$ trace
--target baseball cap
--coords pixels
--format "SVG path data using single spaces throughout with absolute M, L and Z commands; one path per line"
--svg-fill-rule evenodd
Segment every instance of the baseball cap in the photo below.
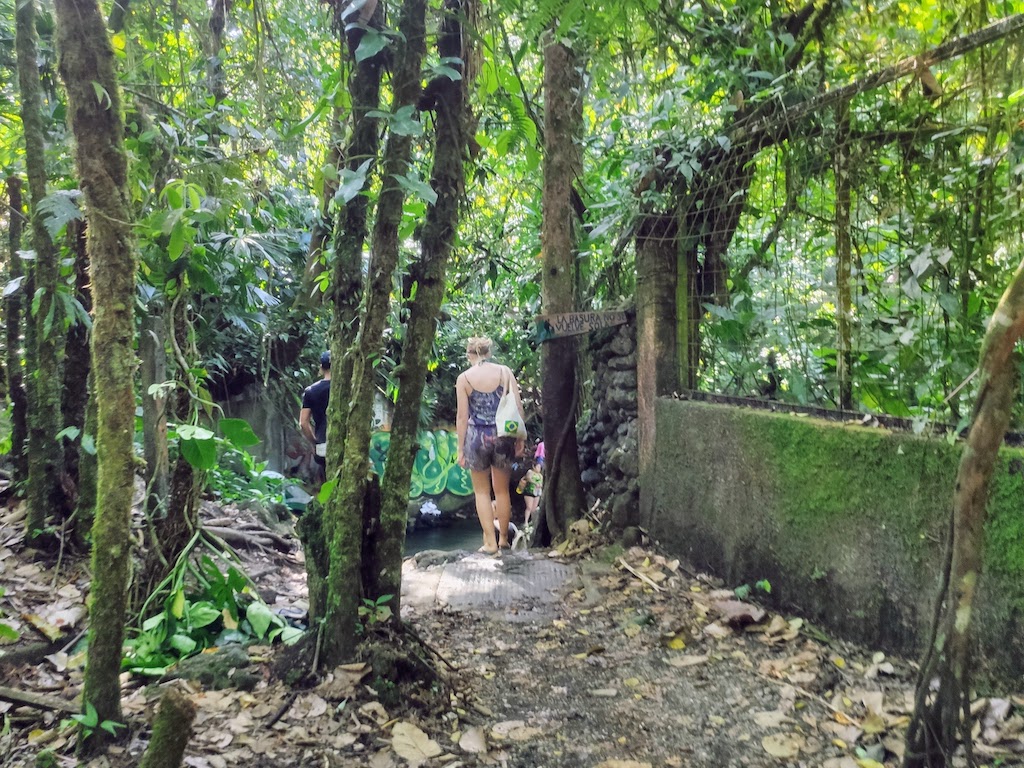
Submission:
M 322 368 L 329 369 L 331 366 L 331 354 L 329 350 L 322 352 L 320 359 L 320 364 Z

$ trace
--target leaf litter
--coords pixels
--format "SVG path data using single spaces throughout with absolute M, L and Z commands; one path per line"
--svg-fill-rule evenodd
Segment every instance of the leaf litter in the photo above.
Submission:
M 250 646 L 248 653 L 261 678 L 253 691 L 211 690 L 180 680 L 161 683 L 123 676 L 123 709 L 129 736 L 92 765 L 114 768 L 136 764 L 148 740 L 152 716 L 164 686 L 181 686 L 197 705 L 195 729 L 184 763 L 192 768 L 339 766 L 458 768 L 462 766 L 629 768 L 799 765 L 844 768 L 899 765 L 903 738 L 913 704 L 914 663 L 846 643 L 825 639 L 800 618 L 774 612 L 744 598 L 710 575 L 695 574 L 651 548 L 636 547 L 603 562 L 598 534 L 582 526 L 570 543 L 548 554 L 566 562 L 589 558 L 580 571 L 584 586 L 566 591 L 554 618 L 510 622 L 500 616 L 437 610 L 416 613 L 413 628 L 455 668 L 442 668 L 450 694 L 446 706 L 386 708 L 371 685 L 373 670 L 365 663 L 346 664 L 321 676 L 310 689 L 293 690 L 274 678 L 269 669 L 281 646 Z M 88 580 L 84 563 L 71 561 L 60 567 L 34 560 L 20 539 L 20 519 L 10 514 L 0 520 L 0 608 L 21 637 L 13 646 L 0 647 L 0 654 L 51 637 L 70 643 L 84 626 Z M 56 713 L 0 700 L 0 715 L 10 730 L 0 736 L 0 762 L 13 768 L 32 765 L 42 748 L 57 752 L 61 766 L 86 765 L 74 757 L 75 736 Z M 975 755 L 1007 765 L 1024 752 L 1024 694 L 975 699 Z M 82 657 L 70 644 L 42 656 L 34 664 L 0 664 L 0 685 L 73 700 L 81 695 Z M 301 549 L 295 544 L 290 552 L 259 546 L 239 553 L 270 605 L 304 610 L 306 599 Z M 212 507 L 205 515 L 244 516 L 244 510 Z M 259 529 L 250 515 L 248 530 Z

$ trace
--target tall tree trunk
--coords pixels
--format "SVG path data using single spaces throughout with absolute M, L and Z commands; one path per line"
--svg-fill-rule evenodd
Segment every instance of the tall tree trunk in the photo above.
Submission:
M 352 381 L 343 465 L 338 496 L 342 508 L 366 509 L 371 497 L 367 495 L 368 456 L 374 398 L 374 359 L 381 353 L 381 339 L 389 308 L 393 277 L 399 261 L 399 232 L 405 197 L 404 189 L 396 179 L 408 174 L 413 139 L 406 131 L 388 133 L 382 164 L 382 188 L 378 198 L 373 234 L 369 272 L 359 330 L 350 358 L 353 366 Z M 397 617 L 399 596 L 394 584 L 399 583 L 406 522 L 404 512 L 399 526 L 394 519 L 371 526 L 363 552 L 364 595 L 373 599 L 385 594 L 394 594 L 393 609 Z M 399 36 L 404 42 L 392 80 L 392 115 L 404 108 L 413 108 L 420 95 L 420 71 L 425 52 L 425 22 L 426 0 L 405 0 L 399 24 Z M 372 518 L 381 515 L 378 507 L 369 511 Z
M 658 397 L 670 394 L 678 389 L 677 367 L 674 362 L 676 351 L 675 305 L 676 219 L 670 216 L 649 215 L 643 218 L 637 230 L 636 245 L 637 375 L 638 426 L 639 430 L 640 521 L 648 521 L 653 511 L 653 485 L 655 422 L 655 405 Z
M 549 41 L 544 51 L 545 140 L 542 237 L 543 266 L 542 305 L 546 315 L 575 311 L 576 259 L 577 253 L 573 228 L 572 185 L 579 173 L 581 160 L 577 141 L 582 121 L 582 76 L 574 53 L 560 41 Z M 544 436 L 547 453 L 547 480 L 543 491 L 546 535 L 540 541 L 557 540 L 564 536 L 570 522 L 578 518 L 586 508 L 580 476 L 576 430 L 576 413 L 579 402 L 577 375 L 577 337 L 567 337 L 544 342 L 541 358 Z
M 849 102 L 844 102 L 837 106 L 837 128 L 834 158 L 835 194 L 835 247 L 837 259 L 837 353 L 838 407 L 849 411 L 852 407 L 852 379 L 851 375 L 852 355 L 852 267 L 850 223 L 851 219 L 849 138 L 850 126 Z
M 144 476 L 146 488 L 145 510 L 151 520 L 167 509 L 169 489 L 168 479 L 169 469 L 166 402 L 167 398 L 164 390 L 160 387 L 151 393 L 151 388 L 164 383 L 167 379 L 164 318 L 157 302 L 150 302 L 149 313 L 143 318 L 139 345 L 140 349 L 143 423 L 143 448 L 146 465 Z
M 59 357 L 63 341 L 63 318 L 59 316 L 56 295 L 59 272 L 57 251 L 45 227 L 39 204 L 47 196 L 47 180 L 45 164 L 45 137 L 42 116 L 42 93 L 38 67 L 38 46 L 35 26 L 36 10 L 35 0 L 24 0 L 16 5 L 16 42 L 22 119 L 26 146 L 26 164 L 30 196 L 32 241 L 36 254 L 33 270 L 35 278 L 34 294 L 30 298 L 35 328 L 36 359 L 29 383 L 28 481 L 26 535 L 29 540 L 37 539 L 45 527 L 48 513 L 64 513 L 67 501 L 61 483 L 63 452 L 56 436 L 60 429 Z
M 79 458 L 79 476 L 76 530 L 91 530 L 94 523 L 96 505 L 97 483 L 97 466 L 96 439 L 98 416 L 98 409 L 95 393 L 95 371 L 90 368 L 87 383 L 87 394 L 85 421 L 81 442 Z
M 22 296 L 31 296 L 27 292 L 27 277 L 18 253 L 22 248 L 23 222 L 22 181 L 20 177 L 12 175 L 7 178 L 9 201 L 10 280 L 23 279 L 22 288 L 9 295 L 5 300 L 6 359 L 8 372 L 8 388 L 12 406 L 12 443 L 11 454 L 14 460 L 14 484 L 19 486 L 27 480 L 27 395 L 24 386 L 21 331 L 22 327 Z
M 70 487 L 74 488 L 77 502 L 80 468 L 88 398 L 88 379 L 90 368 L 89 330 L 82 318 L 77 317 L 68 331 L 65 356 L 62 401 L 61 407 L 65 427 L 76 427 L 79 432 L 79 439 L 66 441 L 64 448 L 64 463 Z M 85 311 L 90 312 L 92 308 L 91 293 L 89 286 L 89 266 L 85 221 L 73 220 L 67 223 L 67 235 L 75 260 L 75 297 Z M 82 525 L 81 519 L 76 516 L 72 537 L 80 546 L 84 546 L 88 529 Z
M 60 54 L 60 71 L 66 86 L 77 168 L 86 203 L 91 282 L 95 307 L 92 346 L 98 414 L 97 433 L 98 468 L 96 513 L 93 528 L 92 583 L 90 598 L 89 637 L 83 699 L 95 707 L 99 721 L 121 721 L 119 677 L 125 626 L 130 554 L 130 519 L 134 473 L 134 321 L 136 249 L 133 237 L 120 92 L 115 78 L 113 50 L 96 0 L 56 0 L 57 43 Z M 97 728 L 90 741 L 102 739 L 104 731 Z
M 348 200 L 340 212 L 335 232 L 335 253 L 330 294 L 332 302 L 331 336 L 332 372 L 328 416 L 326 464 L 328 478 L 337 481 L 341 470 L 348 419 L 353 363 L 349 354 L 357 333 L 363 269 L 363 252 L 368 230 L 368 197 L 361 193 Z M 323 661 L 326 665 L 336 664 L 350 655 L 355 646 L 358 605 L 361 593 L 361 557 L 363 514 L 362 508 L 342 508 L 335 493 L 326 503 L 323 515 L 323 529 L 329 561 L 320 571 L 327 574 L 324 624 Z M 354 172 L 362 167 L 367 176 L 362 188 L 367 189 L 379 150 L 378 122 L 366 114 L 379 108 L 383 55 L 377 54 L 353 65 L 350 83 L 352 128 L 346 154 L 346 168 Z M 378 25 L 383 11 L 376 7 L 374 15 Z M 355 48 L 349 51 L 354 61 Z
M 914 714 L 906 736 L 905 768 L 942 768 L 953 765 L 953 754 L 961 737 L 970 759 L 972 717 L 970 711 L 971 620 L 983 563 L 989 482 L 1008 426 L 1018 390 L 1017 372 L 1020 363 L 1014 347 L 1024 333 L 1024 264 L 1022 260 L 996 309 L 986 331 L 979 362 L 980 384 L 968 438 L 960 460 L 953 499 L 950 556 L 940 582 L 935 624 L 919 671 Z
M 382 592 L 400 596 L 401 549 L 407 515 L 409 484 L 416 452 L 420 413 L 429 352 L 436 333 L 437 321 L 446 286 L 446 271 L 459 221 L 459 206 L 464 188 L 467 133 L 466 79 L 456 81 L 440 78 L 434 81 L 436 89 L 435 148 L 430 185 L 437 194 L 437 201 L 428 210 L 421 238 L 421 254 L 410 270 L 418 288 L 410 307 L 399 375 L 399 395 L 393 419 L 388 459 L 382 480 L 381 536 L 374 560 L 384 569 L 376 588 Z M 443 61 L 450 57 L 469 61 L 469 46 L 463 47 L 462 18 L 472 17 L 472 0 L 446 0 L 438 43 L 439 55 Z

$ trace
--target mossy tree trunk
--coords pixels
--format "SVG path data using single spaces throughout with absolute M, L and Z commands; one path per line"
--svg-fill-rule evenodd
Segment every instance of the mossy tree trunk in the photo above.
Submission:
M 989 485 L 1016 399 L 1020 363 L 1014 347 L 1024 333 L 1024 264 L 1022 260 L 990 320 L 982 346 L 979 365 L 980 383 L 968 438 L 961 457 L 954 492 L 949 555 L 937 600 L 936 619 L 918 676 L 915 711 L 906 735 L 905 768 L 938 768 L 953 765 L 953 754 L 961 737 L 971 763 L 970 667 L 972 614 L 983 562 Z
M 6 361 L 8 373 L 8 389 L 12 407 L 12 445 L 11 452 L 14 462 L 13 484 L 20 485 L 27 479 L 27 396 L 25 391 L 21 351 L 22 343 L 21 337 L 23 305 L 22 296 L 27 295 L 24 284 L 25 273 L 18 251 L 22 249 L 23 221 L 22 178 L 12 175 L 7 178 L 9 205 L 9 235 L 10 251 L 9 280 L 23 279 L 23 289 L 12 293 L 5 300 Z
M 640 520 L 650 520 L 653 510 L 655 424 L 655 404 L 658 397 L 670 394 L 678 388 L 677 368 L 674 359 L 676 353 L 675 324 L 671 321 L 675 314 L 676 221 L 675 217 L 652 214 L 642 219 L 638 227 L 636 241 L 637 379 L 638 428 L 640 433 L 638 454 L 640 478 Z
M 544 50 L 544 180 L 542 198 L 543 219 L 541 236 L 543 257 L 542 306 L 546 315 L 576 311 L 575 293 L 577 253 L 573 221 L 572 186 L 580 171 L 581 159 L 577 140 L 582 123 L 582 75 L 574 52 L 560 41 L 550 40 Z M 577 375 L 578 352 L 576 336 L 545 341 L 541 354 L 543 422 L 547 460 L 547 479 L 543 490 L 544 525 L 539 531 L 539 543 L 563 539 L 570 523 L 585 511 L 585 500 L 580 476 L 576 430 L 576 414 L 579 402 Z
M 369 186 L 380 143 L 378 120 L 366 114 L 379 108 L 383 55 L 378 54 L 353 64 L 349 84 L 351 99 L 351 130 L 346 153 L 346 167 L 349 171 L 366 173 L 362 191 L 347 201 L 340 211 L 335 231 L 335 252 L 330 293 L 332 305 L 331 336 L 332 370 L 327 429 L 327 478 L 338 482 L 342 465 L 352 378 L 352 361 L 348 354 L 356 337 L 363 268 L 363 253 L 368 231 L 368 197 L 363 193 Z M 326 599 L 323 618 L 323 663 L 328 666 L 335 665 L 350 656 L 355 646 L 361 583 L 360 573 L 363 511 L 361 507 L 342 507 L 335 493 L 326 503 L 322 520 L 329 561 L 320 568 L 326 575 Z M 383 10 L 378 6 L 370 23 L 380 26 Z M 336 19 L 339 29 L 343 28 L 341 20 Z M 348 52 L 354 62 L 354 49 Z
M 83 698 L 95 707 L 99 720 L 121 721 L 119 680 L 129 579 L 130 521 L 134 473 L 134 322 L 136 247 L 133 238 L 120 92 L 115 78 L 113 50 L 96 0 L 56 0 L 57 44 L 60 55 L 60 72 L 66 87 L 78 174 L 86 204 L 90 269 L 94 306 L 92 346 L 98 416 L 97 429 L 97 503 L 94 523 L 88 647 Z M 91 743 L 103 738 L 104 731 L 97 729 Z
M 399 261 L 399 233 L 405 197 L 404 189 L 396 179 L 408 174 L 412 148 L 412 136 L 404 130 L 389 132 L 382 162 L 382 187 L 378 200 L 374 224 L 368 282 L 364 294 L 363 310 L 355 343 L 349 356 L 352 362 L 352 381 L 342 469 L 337 499 L 342 508 L 368 509 L 371 524 L 364 547 L 364 580 L 377 581 L 377 575 L 395 564 L 378 562 L 375 550 L 382 537 L 392 539 L 397 533 L 398 563 L 400 567 L 405 528 L 403 523 L 401 531 L 387 530 L 371 522 L 381 513 L 367 504 L 376 494 L 368 494 L 369 448 L 374 398 L 374 361 L 381 352 L 381 339 L 389 308 L 393 277 Z M 393 114 L 404 108 L 413 108 L 420 95 L 420 71 L 425 52 L 425 22 L 426 0 L 405 0 L 399 24 L 400 39 L 405 41 L 399 51 L 391 85 Z M 363 583 L 364 596 L 374 599 L 384 594 L 375 583 Z
M 91 366 L 88 329 L 81 317 L 74 318 L 67 333 L 61 405 L 64 427 L 77 427 L 79 434 L 78 439 L 64 441 L 64 464 L 70 487 L 75 490 L 76 502 L 80 485 L 81 459 L 89 393 L 88 379 Z M 85 222 L 81 220 L 72 220 L 67 223 L 67 234 L 71 251 L 74 255 L 75 297 L 85 311 L 90 313 L 92 308 L 91 293 L 89 286 L 89 263 L 87 251 L 87 236 Z M 71 536 L 79 546 L 85 547 L 88 519 L 84 522 L 76 514 Z
M 67 499 L 61 484 L 63 453 L 57 434 L 61 428 L 61 403 L 59 358 L 64 341 L 63 324 L 56 296 L 59 274 L 58 253 L 44 224 L 40 204 L 47 194 L 47 180 L 45 162 L 45 134 L 42 115 L 42 92 L 38 67 L 38 44 L 35 26 L 36 12 L 35 0 L 22 0 L 16 4 L 16 43 L 22 119 L 26 146 L 25 155 L 30 197 L 32 243 L 36 254 L 33 269 L 35 279 L 34 292 L 30 296 L 31 323 L 35 326 L 35 359 L 28 384 L 28 480 L 26 534 L 28 541 L 37 540 L 45 528 L 48 514 L 65 512 Z
M 393 594 L 395 616 L 400 610 L 401 566 L 407 515 L 410 480 L 418 443 L 419 420 L 429 355 L 446 286 L 446 272 L 459 222 L 459 207 L 464 189 L 468 112 L 466 101 L 467 77 L 456 81 L 441 76 L 432 82 L 436 92 L 435 145 L 430 184 L 438 199 L 428 210 L 422 232 L 420 257 L 409 270 L 418 287 L 409 308 L 409 316 L 398 374 L 399 395 L 394 414 L 387 462 L 381 484 L 381 527 L 373 555 L 377 578 L 374 590 L 377 594 Z M 471 49 L 467 41 L 464 47 L 462 19 L 474 17 L 473 0 L 446 0 L 437 45 L 441 60 L 471 61 Z

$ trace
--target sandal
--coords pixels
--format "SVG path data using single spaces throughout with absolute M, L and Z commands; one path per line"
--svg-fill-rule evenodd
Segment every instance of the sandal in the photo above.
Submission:
M 476 553 L 488 555 L 494 555 L 498 554 L 499 549 L 491 550 L 484 546 L 482 546 L 476 550 Z

